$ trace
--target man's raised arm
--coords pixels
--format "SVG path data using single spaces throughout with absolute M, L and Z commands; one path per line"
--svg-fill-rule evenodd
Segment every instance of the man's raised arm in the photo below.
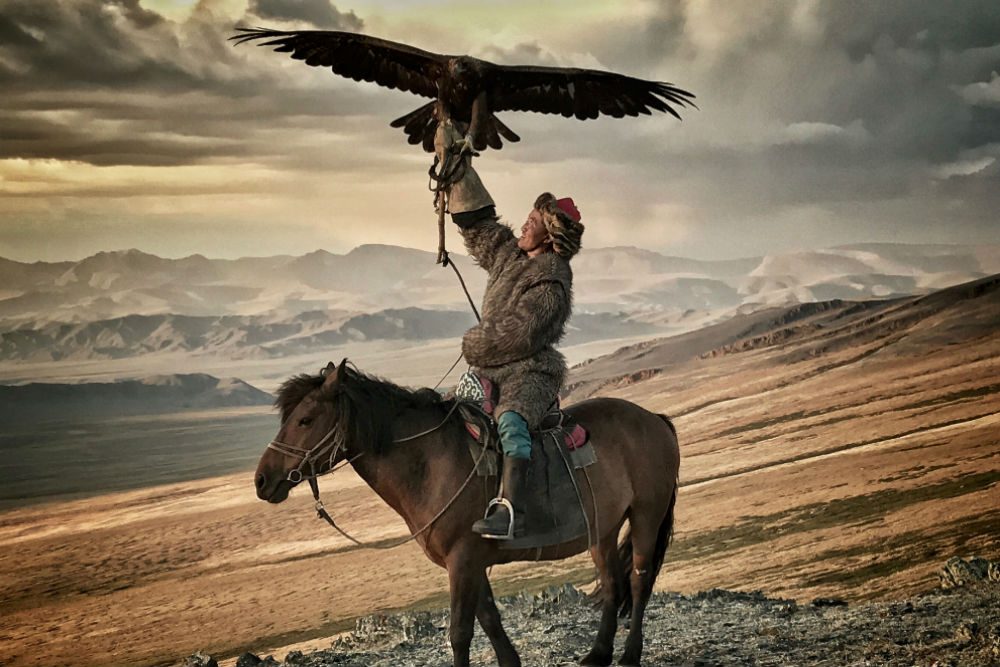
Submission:
M 453 156 L 464 161 L 461 178 L 450 186 L 448 198 L 448 208 L 454 222 L 460 229 L 468 252 L 483 269 L 490 271 L 498 259 L 509 251 L 513 252 L 516 248 L 516 239 L 511 228 L 498 222 L 494 202 L 471 164 L 471 155 Z M 439 164 L 444 164 L 452 145 L 462 138 L 450 123 L 441 123 L 435 137 L 435 145 L 439 158 Z

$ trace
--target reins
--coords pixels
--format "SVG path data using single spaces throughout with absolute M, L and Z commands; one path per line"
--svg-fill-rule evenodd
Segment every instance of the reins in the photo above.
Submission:
M 407 537 L 385 544 L 364 544 L 339 527 L 326 509 L 320 497 L 317 478 L 324 474 L 329 474 L 363 456 L 362 452 L 334 466 L 334 462 L 341 450 L 347 454 L 343 436 L 336 438 L 337 428 L 333 427 L 313 448 L 307 449 L 272 439 L 267 447 L 285 455 L 301 458 L 299 465 L 288 473 L 286 480 L 296 485 L 304 480 L 308 481 L 315 503 L 317 514 L 349 541 L 362 548 L 381 549 L 391 549 L 413 540 L 426 531 L 450 508 L 471 482 L 487 450 L 483 448 L 471 471 L 458 490 L 432 519 L 419 530 Z M 435 207 L 438 217 L 439 241 L 437 263 L 453 269 L 477 321 L 481 322 L 480 314 L 457 266 L 450 258 L 445 246 L 445 219 L 450 188 L 464 177 L 469 161 L 461 152 L 449 150 L 442 165 L 437 155 L 428 171 L 428 189 L 434 193 Z M 449 421 L 458 407 L 456 400 L 443 420 L 435 426 L 419 433 L 393 440 L 394 444 L 413 441 L 437 431 Z M 316 462 L 329 451 L 327 471 L 317 472 Z M 462 359 L 462 353 L 434 387 L 436 391 Z M 309 473 L 304 472 L 308 465 Z
M 385 544 L 373 543 L 363 543 L 347 533 L 337 525 L 325 508 L 319 497 L 318 484 L 315 477 L 309 478 L 309 482 L 316 502 L 317 515 L 325 520 L 343 536 L 359 547 L 382 550 L 395 548 L 414 540 L 429 529 L 435 522 L 445 514 L 465 490 L 476 475 L 476 470 L 488 450 L 483 448 L 472 469 L 460 487 L 435 516 L 428 521 L 423 527 L 410 535 Z
M 450 508 L 470 484 L 487 450 L 484 448 L 475 462 L 471 471 L 457 491 L 437 513 L 421 528 L 412 534 L 389 543 L 364 543 L 355 538 L 338 526 L 325 507 L 320 497 L 317 478 L 324 474 L 331 474 L 345 465 L 351 464 L 366 453 L 361 452 L 334 466 L 334 461 L 342 449 L 347 454 L 343 436 L 337 438 L 338 430 L 335 425 L 313 448 L 307 449 L 272 439 L 267 447 L 285 455 L 301 457 L 299 465 L 288 473 L 286 480 L 296 485 L 304 480 L 308 481 L 313 496 L 318 517 L 323 519 L 346 539 L 361 548 L 380 549 L 391 549 L 412 541 L 425 532 Z M 433 433 L 443 427 L 451 418 L 459 404 L 456 400 L 440 423 L 429 429 L 406 437 L 394 439 L 393 444 L 409 442 Z M 329 467 L 325 472 L 317 472 L 315 462 L 325 455 L 327 451 L 331 452 L 328 459 Z M 309 474 L 302 474 L 307 464 L 310 470 Z

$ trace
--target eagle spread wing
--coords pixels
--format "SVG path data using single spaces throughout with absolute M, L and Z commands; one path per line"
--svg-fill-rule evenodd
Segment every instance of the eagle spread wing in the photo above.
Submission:
M 671 84 L 643 80 L 611 72 L 583 69 L 530 66 L 503 66 L 498 73 L 491 94 L 491 110 L 495 112 L 508 110 L 558 114 L 583 120 L 597 118 L 601 113 L 618 118 L 627 116 L 650 115 L 652 110 L 666 112 L 680 119 L 675 107 L 693 106 L 694 95 Z
M 230 38 L 237 44 L 258 40 L 260 46 L 273 46 L 276 52 L 287 52 L 294 58 L 314 67 L 328 67 L 336 74 L 359 81 L 370 81 L 389 88 L 396 88 L 422 96 L 434 98 L 438 96 L 437 82 L 443 75 L 447 62 L 447 57 L 428 52 L 411 46 L 356 33 L 333 31 L 280 31 L 261 28 L 236 28 L 240 33 Z
M 611 72 L 584 69 L 532 66 L 503 66 L 479 60 L 481 68 L 476 77 L 478 87 L 462 104 L 470 106 L 480 92 L 485 93 L 487 106 L 484 141 L 494 148 L 502 147 L 501 136 L 513 142 L 520 139 L 492 113 L 502 111 L 526 111 L 588 119 L 604 114 L 614 117 L 648 115 L 655 111 L 666 112 L 680 119 L 677 108 L 694 106 L 694 95 L 669 83 L 647 81 Z M 432 98 L 452 107 L 456 101 L 447 99 L 447 91 L 454 89 L 448 64 L 457 57 L 437 54 L 407 45 L 360 34 L 336 31 L 279 31 L 260 28 L 236 28 L 240 33 L 230 38 L 237 44 L 255 41 L 261 46 L 270 46 L 312 66 L 329 67 L 334 73 L 359 81 L 366 81 Z M 392 127 L 402 127 L 411 144 L 422 143 L 426 150 L 432 151 L 436 120 L 433 101 L 392 122 Z M 448 108 L 453 117 L 464 121 L 471 116 L 472 108 Z

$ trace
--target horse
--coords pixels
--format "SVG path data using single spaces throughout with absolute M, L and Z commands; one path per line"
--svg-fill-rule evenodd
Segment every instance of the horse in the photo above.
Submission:
M 489 499 L 483 484 L 467 484 L 475 473 L 466 440 L 469 436 L 451 401 L 431 389 L 412 390 L 360 372 L 345 359 L 339 366 L 331 363 L 318 375 L 294 375 L 281 386 L 275 403 L 282 423 L 275 438 L 262 455 L 255 473 L 256 496 L 271 503 L 284 502 L 292 488 L 305 479 L 315 485 L 315 478 L 345 460 L 374 491 L 401 516 L 428 558 L 447 570 L 450 590 L 449 638 L 455 667 L 467 667 L 476 618 L 495 650 L 500 667 L 520 667 L 520 659 L 502 625 L 486 571 L 493 565 L 517 561 L 560 560 L 588 550 L 599 573 L 595 595 L 600 599 L 601 619 L 594 645 L 579 664 L 605 666 L 611 663 L 618 616 L 631 617 L 620 665 L 639 665 L 643 646 L 643 616 L 672 535 L 680 458 L 676 431 L 670 419 L 618 398 L 593 398 L 572 405 L 564 410 L 589 430 L 598 460 L 577 483 L 590 485 L 593 493 L 582 493 L 585 512 L 594 535 L 542 549 L 507 550 L 471 531 L 472 522 L 481 517 Z M 619 545 L 619 536 L 626 520 L 630 524 Z

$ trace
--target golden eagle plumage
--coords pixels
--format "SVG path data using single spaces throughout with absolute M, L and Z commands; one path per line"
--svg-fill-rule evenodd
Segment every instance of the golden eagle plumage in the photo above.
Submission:
M 479 151 L 488 146 L 498 150 L 503 145 L 502 138 L 512 142 L 520 138 L 496 117 L 495 113 L 505 111 L 524 111 L 575 117 L 582 120 L 597 118 L 601 114 L 616 117 L 648 115 L 655 111 L 668 113 L 680 119 L 677 109 L 693 105 L 694 95 L 671 84 L 643 80 L 611 72 L 586 69 L 534 66 L 505 66 L 466 56 L 440 55 L 404 44 L 356 33 L 318 30 L 280 31 L 261 28 L 236 28 L 240 33 L 230 38 L 237 44 L 253 41 L 316 67 L 329 67 L 335 74 L 408 92 L 435 100 L 393 121 L 390 126 L 403 128 L 410 144 L 421 144 L 429 152 L 433 152 L 433 139 L 438 119 L 445 116 L 467 125 L 474 147 Z

